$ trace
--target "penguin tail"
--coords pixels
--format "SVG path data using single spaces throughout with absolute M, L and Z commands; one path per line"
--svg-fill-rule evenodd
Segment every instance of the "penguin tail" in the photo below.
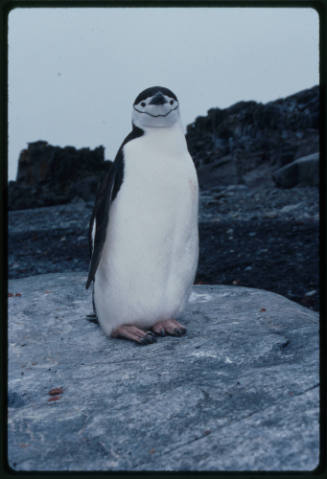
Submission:
M 97 318 L 97 315 L 95 313 L 91 313 L 86 315 L 86 319 L 90 322 L 98 324 L 99 322 Z

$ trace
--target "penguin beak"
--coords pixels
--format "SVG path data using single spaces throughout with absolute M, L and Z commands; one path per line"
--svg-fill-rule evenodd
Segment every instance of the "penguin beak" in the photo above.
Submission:
M 159 90 L 153 97 L 149 104 L 154 105 L 162 105 L 166 103 L 166 100 L 162 93 Z

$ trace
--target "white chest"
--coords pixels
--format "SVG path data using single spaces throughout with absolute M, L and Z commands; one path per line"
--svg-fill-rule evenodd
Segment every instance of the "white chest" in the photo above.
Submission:
M 125 145 L 124 150 L 124 185 L 122 188 L 132 201 L 141 202 L 146 202 L 149 210 L 161 205 L 167 208 L 175 202 L 193 201 L 197 202 L 197 179 L 193 162 L 187 150 L 184 136 L 180 130 L 175 130 L 167 132 L 154 131 Z

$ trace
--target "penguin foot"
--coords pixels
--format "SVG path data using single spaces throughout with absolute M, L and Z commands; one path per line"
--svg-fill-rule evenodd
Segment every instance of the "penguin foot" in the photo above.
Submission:
M 168 319 L 166 320 L 162 320 L 155 323 L 151 328 L 153 332 L 160 336 L 165 336 L 166 334 L 174 336 L 181 336 L 185 334 L 187 330 L 184 326 L 183 326 L 177 321 L 173 319 Z
M 131 325 L 122 325 L 114 330 L 110 335 L 114 338 L 119 338 L 128 339 L 136 342 L 142 345 L 150 344 L 156 342 L 156 338 L 151 331 L 144 331 L 135 326 Z

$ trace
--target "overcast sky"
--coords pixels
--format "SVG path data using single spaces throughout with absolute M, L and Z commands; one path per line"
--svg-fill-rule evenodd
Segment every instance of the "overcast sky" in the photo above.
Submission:
M 131 127 L 131 106 L 138 93 L 149 86 L 160 85 L 170 88 L 179 98 L 184 125 L 191 123 L 199 115 L 205 115 L 208 109 L 214 107 L 224 108 L 240 100 L 270 101 L 316 85 L 319 81 L 319 22 L 317 13 L 311 8 L 57 8 L 28 9 L 17 8 L 9 14 L 9 179 L 15 179 L 19 153 L 28 143 L 42 139 L 53 145 L 83 147 L 105 146 L 107 159 L 113 159 L 118 148 Z

